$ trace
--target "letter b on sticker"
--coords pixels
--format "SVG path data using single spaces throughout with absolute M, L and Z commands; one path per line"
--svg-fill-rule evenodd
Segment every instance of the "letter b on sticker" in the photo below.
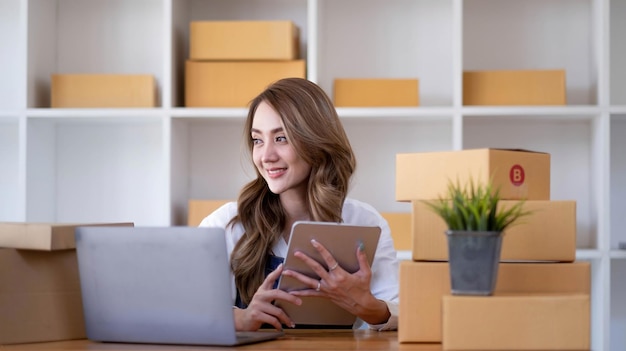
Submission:
M 520 186 L 524 183 L 525 179 L 525 173 L 523 167 L 517 164 L 511 167 L 509 175 L 511 183 L 515 186 Z

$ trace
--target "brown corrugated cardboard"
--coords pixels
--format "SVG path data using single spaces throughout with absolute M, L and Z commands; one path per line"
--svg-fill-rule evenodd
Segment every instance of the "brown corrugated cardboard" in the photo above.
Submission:
M 462 296 L 443 296 L 443 332 L 442 349 L 451 351 L 523 350 L 590 350 L 590 304 L 589 295 L 569 295 L 555 294 L 553 295 L 517 295 L 480 297 Z
M 229 62 L 225 61 L 213 62 L 187 61 L 185 76 L 185 106 L 190 107 L 246 107 L 250 101 L 270 84 L 280 79 L 291 77 L 306 78 L 305 60 L 294 60 L 292 61 L 269 61 Z
M 417 79 L 334 79 L 333 98 L 336 107 L 404 107 L 419 106 L 419 87 Z
M 575 260 L 576 250 L 576 201 L 524 201 L 523 210 L 532 212 L 527 216 L 520 218 L 518 223 L 511 226 L 505 230 L 502 243 L 501 256 L 501 261 L 551 261 L 570 262 Z M 446 261 L 448 257 L 447 237 L 444 233 L 447 229 L 446 223 L 422 201 L 414 200 L 412 214 L 412 258 L 416 261 Z M 500 200 L 498 208 L 510 208 L 519 201 Z
M 416 342 L 442 342 L 442 336 L 442 296 L 451 294 L 449 267 L 447 262 L 425 262 L 401 261 L 399 270 L 400 284 L 399 328 L 398 333 L 399 341 L 403 343 Z M 572 263 L 500 263 L 495 294 L 513 293 L 528 294 L 539 293 L 582 294 L 586 295 L 590 294 L 591 287 L 590 264 L 586 262 L 576 262 Z
M 63 250 L 50 252 L 1 248 L 0 256 L 0 345 L 5 344 L 25 343 L 85 338 L 82 304 L 76 254 L 75 250 Z
M 467 71 L 463 73 L 463 105 L 566 105 L 566 97 L 565 70 L 499 70 L 497 71 Z
M 292 21 L 198 21 L 190 23 L 190 60 L 293 60 L 299 58 L 299 29 Z
M 389 225 L 394 243 L 394 248 L 397 250 L 412 250 L 412 232 L 411 228 L 412 222 L 412 218 L 411 213 L 389 212 L 381 212 L 381 214 L 385 219 Z
M 218 208 L 231 200 L 201 200 L 193 199 L 188 201 L 188 226 L 198 226 L 204 218 L 210 214 Z
M 492 177 L 494 189 L 500 187 L 500 198 L 508 200 L 550 200 L 550 155 L 546 153 L 535 152 L 522 150 L 490 149 L 467 149 L 469 150 L 396 154 L 396 201 L 403 201 L 437 199 L 446 194 L 449 181 L 465 184 L 471 179 L 484 184 Z
M 133 223 L 105 223 L 95 224 L 91 223 L 79 224 L 39 223 L 15 222 L 0 222 L 0 247 L 21 249 L 40 250 L 51 251 L 75 248 L 74 232 L 76 227 L 81 226 L 133 226 Z
M 51 108 L 92 108 L 96 107 L 103 108 L 141 107 L 146 108 L 156 107 L 156 88 L 154 76 L 148 75 L 100 74 L 53 74 L 51 78 Z

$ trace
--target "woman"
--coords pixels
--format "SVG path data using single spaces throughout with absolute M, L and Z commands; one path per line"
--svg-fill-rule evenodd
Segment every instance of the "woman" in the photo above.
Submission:
M 258 177 L 242 189 L 237 202 L 228 203 L 205 218 L 199 226 L 215 226 L 225 228 L 237 295 L 234 312 L 237 330 L 256 330 L 266 323 L 280 329 L 282 324 L 295 328 L 293 320 L 271 302 L 278 300 L 299 305 L 303 296 L 317 296 L 327 298 L 357 316 L 356 329 L 366 322 L 371 329 L 388 330 L 397 328 L 398 292 L 398 265 L 388 225 L 379 213 L 369 205 L 346 197 L 350 180 L 356 165 L 355 158 L 348 139 L 331 101 L 321 88 L 308 80 L 297 78 L 287 78 L 274 83 L 252 101 L 245 126 L 247 145 Z M 337 222 L 361 225 L 380 226 L 382 231 L 371 269 L 364 254 L 360 249 L 356 253 L 361 269 L 351 274 L 336 266 L 336 261 L 324 247 L 317 242 L 311 242 L 326 261 L 329 271 L 305 255 L 298 256 L 320 275 L 320 280 L 310 278 L 291 270 L 283 270 L 281 264 L 285 254 L 292 224 L 299 220 Z M 281 274 L 296 278 L 312 289 L 286 292 L 275 288 L 275 283 Z

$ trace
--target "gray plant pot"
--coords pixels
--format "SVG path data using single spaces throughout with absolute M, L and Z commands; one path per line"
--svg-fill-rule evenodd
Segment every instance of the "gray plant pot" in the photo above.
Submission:
M 444 232 L 447 236 L 451 284 L 451 291 L 453 295 L 492 295 L 496 285 L 500 256 L 502 237 L 502 232 L 458 231 L 448 231 Z

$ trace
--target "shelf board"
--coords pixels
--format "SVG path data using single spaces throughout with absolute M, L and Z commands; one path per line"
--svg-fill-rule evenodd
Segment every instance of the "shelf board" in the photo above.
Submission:
M 611 250 L 610 253 L 610 257 L 613 259 L 625 259 L 626 261 L 626 250 Z
M 378 107 L 374 108 L 364 107 L 341 107 L 337 108 L 338 115 L 344 119 L 376 119 L 396 121 L 432 121 L 451 120 L 454 114 L 459 113 L 468 118 L 489 117 L 526 119 L 575 120 L 590 120 L 604 110 L 596 106 L 547 106 L 543 107 L 527 106 L 508 106 L 504 107 L 496 106 L 480 107 L 463 107 L 459 109 L 451 107 Z M 247 115 L 248 109 L 244 107 L 229 108 L 225 107 L 213 108 L 192 108 L 178 107 L 170 108 L 155 108 L 30 108 L 26 110 L 26 116 L 40 118 L 63 118 L 74 117 L 89 118 L 112 117 L 140 117 L 170 115 L 174 118 L 188 118 L 199 119 L 228 118 L 244 119 Z M 626 106 L 614 106 L 608 110 L 613 114 L 626 114 Z M 0 110 L 0 116 L 16 116 L 16 110 Z
M 618 118 L 626 119 L 626 105 L 621 105 L 619 106 L 614 106 L 610 107 L 610 113 L 613 115 L 622 115 Z
M 349 119 L 357 118 L 372 119 L 381 119 L 397 121 L 407 120 L 409 121 L 422 120 L 426 121 L 433 120 L 442 120 L 451 119 L 454 113 L 453 108 L 449 107 L 377 107 L 373 108 L 367 107 L 338 107 L 337 112 L 340 118 Z
M 528 119 L 540 119 L 589 120 L 601 113 L 602 109 L 596 106 L 483 106 L 479 107 L 463 107 L 461 112 L 464 117 L 484 117 L 488 116 L 509 117 Z
M 228 118 L 243 119 L 247 118 L 248 109 L 244 107 L 239 107 L 229 108 L 225 107 L 215 108 L 189 108 L 180 107 L 171 109 L 171 114 L 173 118 L 198 119 Z
M 165 110 L 158 108 L 33 108 L 25 110 L 28 118 L 48 119 L 55 120 L 94 119 L 101 119 L 105 120 L 116 119 L 128 119 L 130 118 L 143 120 L 152 119 L 159 119 L 166 115 Z

